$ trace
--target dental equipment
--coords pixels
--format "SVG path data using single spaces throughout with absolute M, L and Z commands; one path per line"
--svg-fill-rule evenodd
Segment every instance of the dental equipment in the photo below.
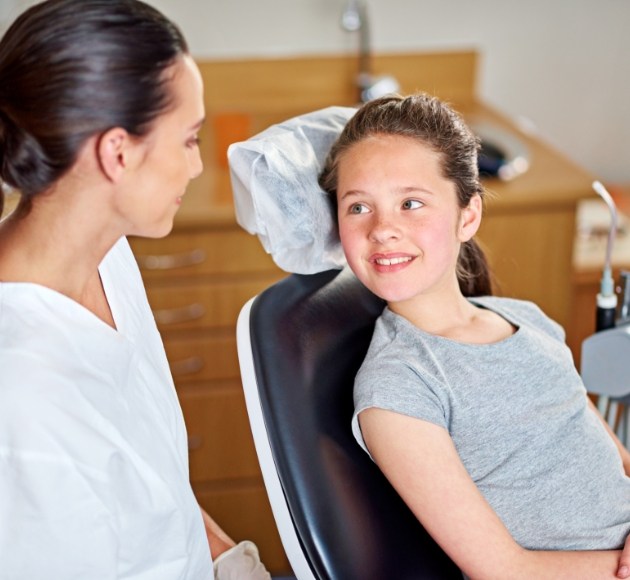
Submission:
M 596 332 L 614 327 L 616 322 L 617 296 L 615 292 L 614 283 L 612 276 L 611 259 L 614 240 L 617 229 L 617 213 L 614 201 L 609 193 L 603 185 L 598 181 L 594 181 L 592 185 L 593 189 L 603 200 L 607 205 L 610 211 L 611 217 L 611 222 L 609 230 L 604 268 L 600 284 L 600 289 L 596 299 L 597 308 L 596 317 Z
M 617 301 L 612 274 L 611 261 L 613 241 L 617 230 L 617 212 L 613 199 L 601 183 L 595 180 L 592 187 L 605 202 L 610 210 L 611 218 L 604 268 L 597 300 L 596 332 L 582 341 L 580 374 L 588 393 L 598 395 L 597 408 L 624 445 L 630 447 L 630 367 L 628 354 L 630 353 L 630 272 L 622 272 L 623 296 L 619 319 L 615 320 Z
M 622 324 L 630 322 L 630 271 L 622 270 L 620 273 L 620 292 L 622 296 L 617 324 Z
M 400 85 L 394 77 L 388 75 L 376 76 L 372 75 L 371 58 L 370 34 L 366 0 L 348 0 L 342 13 L 341 22 L 343 29 L 349 32 L 359 32 L 359 72 L 357 78 L 358 97 L 360 102 L 366 102 L 390 94 L 400 92 Z

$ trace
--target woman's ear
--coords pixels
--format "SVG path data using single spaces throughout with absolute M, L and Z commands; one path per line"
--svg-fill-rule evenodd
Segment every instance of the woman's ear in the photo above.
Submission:
M 122 177 L 128 165 L 130 150 L 133 144 L 127 131 L 118 127 L 109 130 L 102 134 L 97 143 L 97 150 L 98 160 L 101 168 L 106 177 L 114 183 L 118 183 Z
M 475 193 L 471 198 L 467 207 L 461 210 L 459 227 L 458 232 L 459 238 L 462 243 L 471 239 L 476 233 L 479 228 L 481 221 L 483 207 L 481 195 Z

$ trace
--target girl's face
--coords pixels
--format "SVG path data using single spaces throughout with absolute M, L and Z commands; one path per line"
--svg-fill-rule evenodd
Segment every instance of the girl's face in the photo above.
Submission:
M 456 264 L 461 243 L 471 238 L 478 228 L 481 215 L 481 199 L 474 195 L 468 208 L 461 209 L 458 204 L 455 185 L 443 177 L 440 166 L 440 155 L 417 140 L 401 136 L 379 135 L 362 140 L 345 152 L 338 163 L 338 219 L 341 241 L 349 265 L 361 282 L 374 293 L 391 304 L 401 303 L 444 292 L 459 292 L 456 274 Z
M 179 208 L 189 182 L 202 172 L 202 163 L 199 150 L 198 136 L 204 117 L 203 86 L 201 76 L 195 62 L 188 56 L 182 56 L 169 71 L 172 76 L 168 82 L 174 99 L 173 107 L 157 118 L 149 134 L 138 142 L 129 181 L 125 185 L 125 195 L 118 198 L 118 211 L 126 222 L 126 234 L 149 237 L 162 237 L 172 230 L 174 216 Z

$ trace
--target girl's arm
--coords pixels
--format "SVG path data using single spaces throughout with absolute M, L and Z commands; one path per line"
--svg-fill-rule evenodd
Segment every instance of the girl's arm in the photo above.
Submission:
M 588 404 L 601 421 L 615 444 L 620 454 L 624 470 L 627 476 L 630 476 L 630 453 L 626 447 L 621 442 L 604 418 L 593 403 L 590 398 L 587 397 Z M 626 541 L 621 555 L 619 559 L 617 576 L 620 578 L 626 578 L 630 577 L 630 535 Z
M 630 476 L 630 452 L 624 446 L 606 421 L 591 400 L 587 397 L 588 404 L 593 411 L 602 422 L 617 448 L 621 457 L 624 469 L 627 476 Z
M 359 419 L 363 436 L 373 458 L 400 495 L 430 534 L 465 574 L 472 578 L 495 579 L 548 579 L 595 580 L 601 578 L 615 579 L 620 551 L 529 551 L 519 546 L 475 485 L 461 461 L 450 436 L 446 430 L 431 423 L 386 410 L 372 408 L 361 412 Z

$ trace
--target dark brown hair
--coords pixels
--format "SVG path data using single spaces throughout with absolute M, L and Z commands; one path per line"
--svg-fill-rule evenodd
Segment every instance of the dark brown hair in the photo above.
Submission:
M 484 197 L 484 189 L 480 181 L 477 160 L 479 141 L 467 126 L 459 114 L 441 100 L 423 93 L 407 96 L 389 96 L 371 101 L 362 106 L 349 121 L 330 151 L 320 178 L 320 185 L 328 194 L 336 210 L 339 160 L 353 145 L 366 138 L 376 135 L 396 135 L 416 139 L 440 154 L 443 176 L 454 183 L 461 209 L 467 207 L 475 194 Z M 457 268 L 457 275 L 461 291 L 466 296 L 492 295 L 492 278 L 485 255 L 476 241 L 472 239 L 461 245 Z
M 145 135 L 158 115 L 170 107 L 172 98 L 166 84 L 167 76 L 163 73 L 181 54 L 189 52 L 186 42 L 178 28 L 155 9 L 138 0 L 47 0 L 28 9 L 12 24 L 0 41 L 0 181 L 20 191 L 23 203 L 28 204 L 33 196 L 47 189 L 73 166 L 82 146 L 88 138 L 114 127 L 122 127 L 135 136 Z M 0 214 L 4 199 L 0 190 Z

